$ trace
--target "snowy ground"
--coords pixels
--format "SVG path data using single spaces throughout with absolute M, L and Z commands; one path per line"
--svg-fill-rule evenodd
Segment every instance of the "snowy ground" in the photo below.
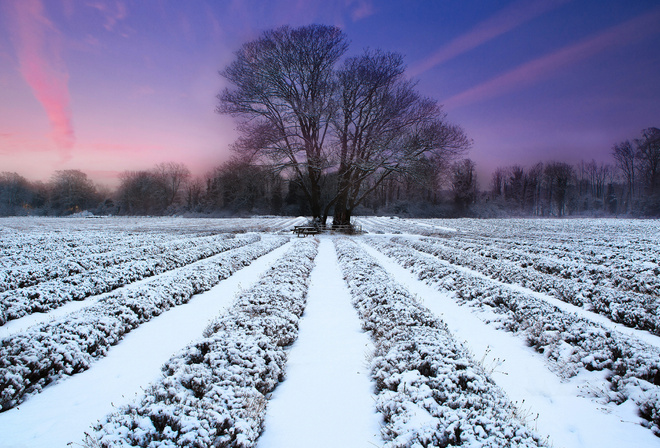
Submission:
M 335 447 L 370 447 L 379 445 L 379 420 L 374 410 L 373 384 L 370 379 L 367 358 L 372 349 L 369 338 L 361 329 L 357 315 L 350 303 L 351 299 L 342 278 L 330 238 L 322 237 L 317 262 L 312 274 L 307 306 L 301 322 L 298 340 L 292 345 L 287 366 L 287 378 L 274 392 L 266 416 L 266 428 L 258 444 L 258 448 Z
M 585 447 L 615 448 L 625 446 L 657 446 L 660 441 L 647 430 L 637 423 L 639 419 L 631 407 L 606 406 L 588 398 L 581 397 L 583 388 L 606 388 L 601 373 L 586 373 L 565 382 L 548 369 L 544 358 L 510 333 L 501 332 L 486 324 L 468 308 L 459 306 L 445 293 L 438 292 L 417 279 L 409 272 L 372 248 L 365 246 L 368 251 L 427 307 L 446 322 L 456 338 L 464 342 L 492 373 L 493 379 L 517 404 L 532 426 L 556 447 L 572 448 Z
M 64 447 L 70 442 L 81 443 L 85 432 L 91 432 L 91 426 L 121 405 L 130 401 L 150 383 L 160 376 L 160 368 L 174 353 L 200 337 L 211 319 L 232 304 L 235 295 L 241 290 L 250 286 L 285 251 L 287 246 L 283 246 L 256 261 L 207 292 L 199 295 L 187 304 L 175 308 L 134 330 L 119 344 L 111 349 L 107 356 L 94 364 L 92 368 L 68 379 L 46 387 L 44 391 L 15 408 L 0 414 L 0 446 L 7 448 L 43 448 Z
M 337 236 L 321 236 L 297 340 L 289 347 L 284 379 L 269 397 L 259 448 L 318 446 L 366 447 L 387 445 L 381 436 L 382 418 L 375 410 L 375 388 L 369 363 L 373 346 L 368 334 L 363 331 L 341 271 L 333 243 Z M 635 400 L 659 394 L 652 376 L 637 380 L 635 388 L 645 397 L 631 397 L 621 404 L 606 401 L 610 371 L 578 369 L 571 377 L 561 376 L 546 356 L 533 349 L 522 336 L 492 324 L 496 320 L 490 312 L 457 302 L 453 293 L 436 289 L 369 244 L 362 235 L 351 238 L 432 313 L 446 323 L 449 330 L 515 404 L 520 418 L 552 448 L 660 446 L 660 439 L 642 423 Z M 291 247 L 291 242 L 255 260 L 209 290 L 135 328 L 87 370 L 61 379 L 12 409 L 0 413 L 0 448 L 59 447 L 85 443 L 85 433 L 93 433 L 90 427 L 123 405 L 139 399 L 161 375 L 160 366 L 185 346 L 201 337 L 210 320 L 230 307 L 238 293 L 248 288 Z M 652 221 L 618 221 L 614 220 L 538 221 L 407 220 L 384 218 L 359 218 L 364 229 L 386 240 L 392 235 L 431 236 L 471 260 L 493 261 L 492 255 L 506 256 L 514 274 L 518 260 L 541 262 L 564 270 L 558 281 L 570 277 L 566 270 L 586 266 L 601 277 L 595 280 L 585 275 L 580 281 L 592 288 L 615 288 L 627 304 L 637 297 L 652 302 L 656 299 L 654 274 L 659 269 L 660 225 Z M 263 230 L 270 233 L 283 233 L 303 221 L 299 218 L 255 218 L 250 220 L 114 219 L 76 220 L 50 219 L 42 221 L 33 218 L 0 220 L 0 250 L 11 251 L 12 235 L 18 235 L 27 248 L 45 234 L 52 245 L 69 244 L 61 238 L 65 232 L 139 232 L 184 235 Z M 540 293 L 498 278 L 497 283 L 555 305 L 562 312 L 583 318 L 657 349 L 659 336 L 612 321 L 586 307 L 560 302 L 550 293 Z M 0 327 L 0 338 L 22 333 L 27 327 L 93 305 L 99 298 L 92 295 L 88 300 L 72 302 L 48 313 L 35 313 Z M 457 270 L 491 281 L 488 273 L 442 261 Z M 650 351 L 645 358 L 656 371 L 660 367 Z M 488 249 L 487 255 L 472 253 L 472 246 Z M 633 272 L 625 282 L 608 276 L 611 271 L 621 278 Z M 628 293 L 637 279 L 642 292 Z M 10 257 L 4 257 L 0 267 L 10 264 Z M 14 249 L 23 256 L 28 249 Z M 431 255 L 419 253 L 420 260 Z

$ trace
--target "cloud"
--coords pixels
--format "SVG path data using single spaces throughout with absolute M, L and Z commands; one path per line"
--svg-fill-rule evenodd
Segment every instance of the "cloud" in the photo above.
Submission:
M 142 85 L 135 87 L 132 96 L 134 98 L 139 98 L 152 95 L 155 94 L 155 89 L 152 87 L 148 85 Z
M 356 5 L 351 12 L 351 19 L 355 22 L 369 17 L 375 13 L 375 9 L 373 3 L 369 0 L 360 0 L 356 2 L 351 1 L 350 3 Z
M 93 169 L 89 169 L 85 171 L 89 176 L 91 178 L 98 180 L 100 179 L 105 180 L 116 180 L 120 178 L 122 171 L 116 170 L 107 170 Z
M 143 144 L 135 143 L 137 144 L 113 143 L 104 143 L 106 142 L 96 143 L 92 142 L 85 145 L 94 151 L 105 152 L 116 154 L 135 154 L 156 153 L 164 151 L 165 149 L 162 145 L 152 144 Z
M 472 30 L 454 39 L 437 50 L 427 58 L 411 66 L 408 71 L 410 77 L 417 76 L 444 62 L 460 55 L 515 28 L 520 25 L 564 4 L 572 0 L 547 0 L 537 1 L 519 0 L 506 7 L 493 16 L 480 23 Z
M 526 63 L 506 73 L 449 98 L 444 103 L 447 108 L 453 108 L 475 103 L 508 93 L 549 77 L 559 69 L 575 64 L 615 46 L 623 46 L 650 36 L 660 31 L 657 25 L 660 21 L 660 8 L 656 8 L 642 15 L 610 28 L 598 34 Z
M 68 160 L 71 156 L 71 150 L 74 146 L 75 138 L 70 107 L 70 97 L 68 87 L 68 73 L 65 65 L 61 57 L 61 35 L 52 22 L 46 17 L 43 5 L 40 0 L 16 0 L 11 5 L 10 12 L 13 16 L 13 32 L 15 39 L 21 74 L 32 89 L 36 97 L 45 109 L 51 128 L 50 136 L 60 151 L 61 159 Z
M 108 31 L 113 31 L 116 24 L 127 16 L 127 12 L 126 5 L 122 2 L 117 0 L 113 2 L 107 2 L 101 1 L 88 3 L 87 6 L 94 8 L 101 12 L 105 18 L 104 28 Z

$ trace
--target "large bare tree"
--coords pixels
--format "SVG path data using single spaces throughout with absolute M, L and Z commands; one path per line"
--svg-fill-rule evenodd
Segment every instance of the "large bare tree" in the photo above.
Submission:
M 236 54 L 236 58 L 221 74 L 232 84 L 218 96 L 220 103 L 216 111 L 238 117 L 240 136 L 233 149 L 270 161 L 282 170 L 287 170 L 299 184 L 309 203 L 313 219 L 324 224 L 330 212 L 334 208 L 334 224 L 349 224 L 354 209 L 383 182 L 395 174 L 409 173 L 427 163 L 446 164 L 446 159 L 465 150 L 470 143 L 461 128 L 446 123 L 444 113 L 434 100 L 422 97 L 415 89 L 415 85 L 404 77 L 405 68 L 400 54 L 369 50 L 362 55 L 349 58 L 338 68 L 341 59 L 348 47 L 345 36 L 338 28 L 319 25 L 297 28 L 284 27 L 265 32 L 259 39 L 245 44 Z
M 220 103 L 217 112 L 230 114 L 241 119 L 239 129 L 241 136 L 234 146 L 238 151 L 251 151 L 267 157 L 283 170 L 287 169 L 293 172 L 294 178 L 300 185 L 309 202 L 313 218 L 320 220 L 322 211 L 321 196 L 323 173 L 327 168 L 328 158 L 326 141 L 330 128 L 330 121 L 336 110 L 334 67 L 348 47 L 344 33 L 336 27 L 312 25 L 294 29 L 287 26 L 266 32 L 257 40 L 244 44 L 236 54 L 236 59 L 221 73 L 233 86 L 219 95 Z

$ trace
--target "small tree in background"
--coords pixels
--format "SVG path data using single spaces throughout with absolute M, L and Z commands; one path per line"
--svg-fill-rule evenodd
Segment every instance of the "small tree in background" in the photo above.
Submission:
M 185 184 L 189 181 L 191 174 L 188 168 L 183 163 L 168 162 L 158 164 L 154 169 L 154 173 L 157 180 L 160 199 L 163 209 L 166 210 L 177 202 Z
M 0 216 L 6 216 L 19 214 L 23 214 L 25 210 L 31 203 L 33 195 L 32 189 L 27 179 L 13 172 L 2 172 L 0 175 Z
M 615 160 L 617 166 L 623 175 L 626 183 L 626 208 L 628 212 L 632 211 L 636 188 L 636 179 L 635 175 L 637 170 L 637 154 L 630 141 L 627 140 L 620 143 L 615 144 L 612 149 L 612 154 Z
M 86 174 L 79 170 L 62 170 L 55 173 L 51 181 L 51 186 L 49 200 L 49 207 L 56 215 L 69 214 L 79 212 L 94 207 L 98 204 L 99 200 L 94 183 L 88 178 Z
M 477 199 L 477 178 L 475 169 L 476 165 L 471 159 L 464 159 L 453 164 L 452 169 L 452 190 L 454 202 L 459 211 L 464 211 Z
M 637 156 L 639 160 L 639 169 L 648 195 L 653 196 L 660 193 L 660 129 L 653 127 L 642 130 L 642 139 L 635 139 L 635 143 L 637 150 Z
M 544 172 L 546 178 L 548 197 L 548 203 L 550 206 L 555 205 L 556 215 L 560 217 L 565 215 L 566 207 L 570 184 L 574 176 L 574 171 L 572 165 L 562 162 L 551 162 L 546 165 Z

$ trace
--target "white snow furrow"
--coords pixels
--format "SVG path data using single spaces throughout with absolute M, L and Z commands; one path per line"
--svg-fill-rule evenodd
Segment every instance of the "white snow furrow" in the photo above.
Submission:
M 628 446 L 645 447 L 658 446 L 658 439 L 650 431 L 639 424 L 641 420 L 635 413 L 634 405 L 606 406 L 579 395 L 584 393 L 582 389 L 606 387 L 606 382 L 596 373 L 579 375 L 566 383 L 549 370 L 542 355 L 537 354 L 521 340 L 513 335 L 496 329 L 480 320 L 468 307 L 462 307 L 452 300 L 448 294 L 440 292 L 425 284 L 400 265 L 368 245 L 362 244 L 363 248 L 383 265 L 398 281 L 421 299 L 426 307 L 445 321 L 457 340 L 464 341 L 478 359 L 483 353 L 485 367 L 493 369 L 492 378 L 518 405 L 522 414 L 526 416 L 529 422 L 557 448 L 599 447 L 599 448 Z
M 338 267 L 336 254 L 330 239 L 322 238 L 315 268 L 312 272 L 305 313 L 301 321 L 298 339 L 291 348 L 286 369 L 286 379 L 274 392 L 268 406 L 265 422 L 265 430 L 258 442 L 258 448 L 333 447 L 370 447 L 381 446 L 379 420 L 374 407 L 373 388 L 365 356 L 372 348 L 369 337 L 361 329 L 358 317 L 350 302 L 351 298 Z
M 80 443 L 85 431 L 90 431 L 91 426 L 121 405 L 129 402 L 149 384 L 161 375 L 160 367 L 176 352 L 194 340 L 200 338 L 209 321 L 232 304 L 237 292 L 250 287 L 292 244 L 288 243 L 259 258 L 227 279 L 222 281 L 210 290 L 196 296 L 186 304 L 175 307 L 132 331 L 102 359 L 92 364 L 90 369 L 47 387 L 39 394 L 17 407 L 0 414 L 0 445 L 4 448 L 38 448 L 65 447 L 69 442 Z

